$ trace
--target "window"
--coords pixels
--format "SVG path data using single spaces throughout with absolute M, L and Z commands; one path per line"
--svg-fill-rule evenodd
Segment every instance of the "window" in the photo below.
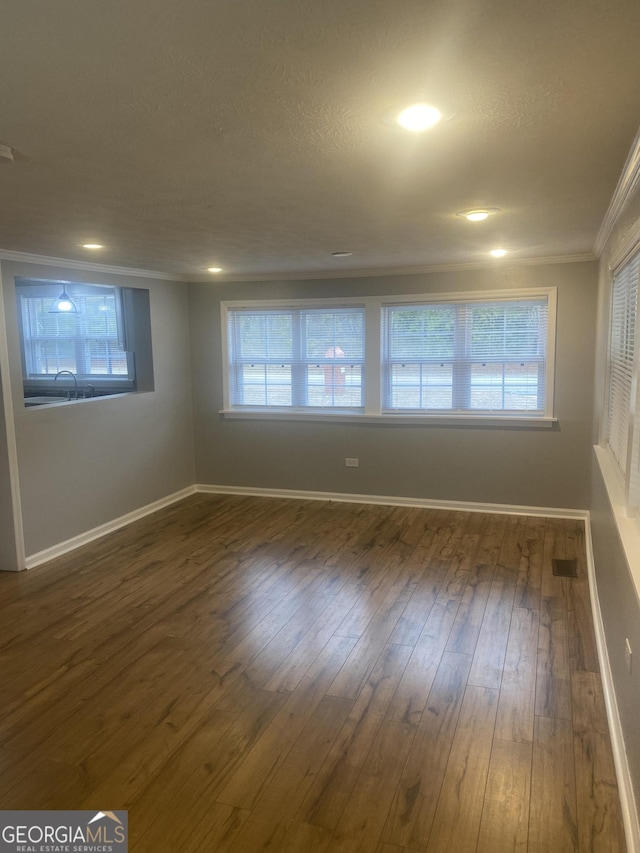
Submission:
M 383 307 L 383 360 L 385 383 L 383 405 L 384 411 L 465 412 L 481 413 L 522 412 L 545 414 L 545 397 L 548 312 L 546 298 L 525 300 L 483 301 L 392 305 Z
M 31 378 L 56 374 L 62 370 L 68 370 L 80 377 L 115 376 L 133 380 L 133 373 L 124 344 L 121 293 L 115 288 L 94 288 L 93 292 L 73 293 L 73 301 L 77 308 L 77 313 L 51 313 L 52 297 L 21 294 L 22 324 L 26 365 L 26 375 Z
M 607 407 L 606 416 L 606 445 L 612 455 L 625 482 L 627 491 L 627 502 L 630 507 L 637 507 L 640 503 L 640 485 L 639 466 L 640 432 L 637 426 L 639 416 L 633 417 L 636 407 L 637 360 L 636 355 L 638 283 L 640 272 L 640 252 L 614 274 L 612 289 L 610 319 Z
M 230 369 L 230 399 L 232 407 L 318 409 L 362 411 L 363 401 L 364 312 L 362 307 L 294 308 L 230 309 L 228 314 L 229 365 Z
M 531 422 L 552 421 L 553 361 L 555 337 L 555 288 L 530 291 L 502 292 L 347 300 L 343 302 L 307 301 L 223 304 L 225 379 L 225 414 L 250 417 L 252 412 L 286 416 L 286 412 L 393 420 L 442 419 L 460 420 L 497 418 Z
M 152 387 L 152 373 L 150 343 L 150 321 L 148 291 L 80 283 L 18 280 L 16 284 L 21 342 L 25 399 L 26 405 L 40 394 L 68 393 L 71 397 L 82 398 Z M 65 310 L 57 310 L 62 291 L 68 299 Z M 56 383 L 56 377 L 63 381 Z

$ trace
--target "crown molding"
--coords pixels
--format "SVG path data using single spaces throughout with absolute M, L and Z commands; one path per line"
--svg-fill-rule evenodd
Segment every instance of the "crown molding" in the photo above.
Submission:
M 432 265 L 407 266 L 383 268 L 328 270 L 306 272 L 302 271 L 216 275 L 214 280 L 209 276 L 202 275 L 186 276 L 187 280 L 192 283 L 226 284 L 236 282 L 269 281 L 297 281 L 323 279 L 327 280 L 351 278 L 378 277 L 432 273 L 464 271 L 558 264 L 568 263 L 592 262 L 598 259 L 592 252 L 585 253 L 529 258 L 513 258 L 461 263 L 452 263 Z
M 632 145 L 624 167 L 594 244 L 594 253 L 598 259 L 603 251 L 617 221 L 628 202 L 640 185 L 640 129 Z
M 640 244 L 640 220 L 637 220 L 625 236 L 617 250 L 611 257 L 608 264 L 609 271 L 613 272 L 628 262 L 636 253 Z
M 0 249 L 0 260 L 28 263 L 79 270 L 131 276 L 176 282 L 223 284 L 236 282 L 325 280 L 378 277 L 490 269 L 570 263 L 589 262 L 597 259 L 593 253 L 570 254 L 555 256 L 486 260 L 473 262 L 379 268 L 303 271 L 287 271 L 263 273 L 229 274 L 213 278 L 204 274 L 177 274 L 74 260 Z
M 109 265 L 40 255 L 0 249 L 0 260 L 28 263 L 79 270 L 131 276 L 178 282 L 184 282 L 188 280 L 184 275 Z

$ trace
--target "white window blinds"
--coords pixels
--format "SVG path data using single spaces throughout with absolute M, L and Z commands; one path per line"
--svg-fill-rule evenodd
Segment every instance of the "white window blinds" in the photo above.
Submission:
M 548 298 L 542 298 L 388 305 L 383 307 L 383 406 L 385 411 L 394 412 L 402 411 L 496 413 L 530 413 L 543 415 L 547 409 L 547 364 Z
M 50 313 L 51 306 L 60 294 L 60 285 L 29 285 L 19 288 L 26 378 L 53 376 L 62 370 L 67 370 L 79 377 L 131 377 L 131 367 L 124 344 L 121 296 L 117 288 L 67 284 L 66 288 L 77 309 L 75 313 Z
M 331 299 L 222 303 L 224 378 L 224 415 L 246 417 L 271 412 L 277 417 L 315 418 L 317 414 L 418 422 L 425 420 L 486 423 L 494 419 L 549 425 L 553 418 L 553 385 L 555 342 L 556 290 L 551 287 L 527 290 L 491 291 L 405 296 L 369 296 L 336 302 Z
M 629 464 L 629 434 L 631 419 L 635 351 L 638 279 L 640 268 L 640 253 L 615 274 L 613 282 L 611 310 L 608 385 L 607 428 L 607 444 L 623 475 L 626 480 Z
M 364 310 L 363 306 L 337 307 L 230 308 L 227 315 L 228 356 L 230 377 L 230 403 L 232 407 L 337 410 L 362 411 L 364 404 Z

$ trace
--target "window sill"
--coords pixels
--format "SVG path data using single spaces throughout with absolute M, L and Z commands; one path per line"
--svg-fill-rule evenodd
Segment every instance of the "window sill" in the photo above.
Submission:
M 224 409 L 219 412 L 226 419 L 251 420 L 299 421 L 350 423 L 365 423 L 391 425 L 447 426 L 472 427 L 552 429 L 557 422 L 557 418 L 521 416 L 443 415 L 405 414 L 376 414 L 292 411 L 273 411 L 250 409 L 244 410 Z
M 24 398 L 24 406 L 25 410 L 30 411 L 38 409 L 44 409 L 59 408 L 65 406 L 96 402 L 109 399 L 120 398 L 136 393 L 135 391 L 124 391 L 112 393 L 98 394 L 92 397 L 83 397 L 76 399 L 65 399 L 54 397 L 47 399 L 44 397 Z M 35 400 L 39 402 L 30 402 Z
M 626 503 L 624 487 L 616 466 L 609 453 L 605 448 L 596 445 L 594 449 L 609 500 L 616 525 L 638 596 L 640 599 L 640 522 L 638 518 L 629 515 L 626 509 Z

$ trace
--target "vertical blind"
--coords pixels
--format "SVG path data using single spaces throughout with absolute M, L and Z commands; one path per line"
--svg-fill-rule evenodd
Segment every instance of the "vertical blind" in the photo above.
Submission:
M 385 411 L 449 411 L 483 413 L 503 412 L 544 414 L 546 409 L 546 373 L 548 318 L 548 298 L 544 297 L 531 299 L 387 305 L 382 310 L 383 333 L 383 406 Z
M 623 476 L 627 479 L 629 463 L 629 434 L 631 422 L 632 396 L 634 372 L 638 286 L 638 278 L 640 270 L 640 253 L 614 275 L 612 290 L 608 381 L 607 432 L 607 444 Z

